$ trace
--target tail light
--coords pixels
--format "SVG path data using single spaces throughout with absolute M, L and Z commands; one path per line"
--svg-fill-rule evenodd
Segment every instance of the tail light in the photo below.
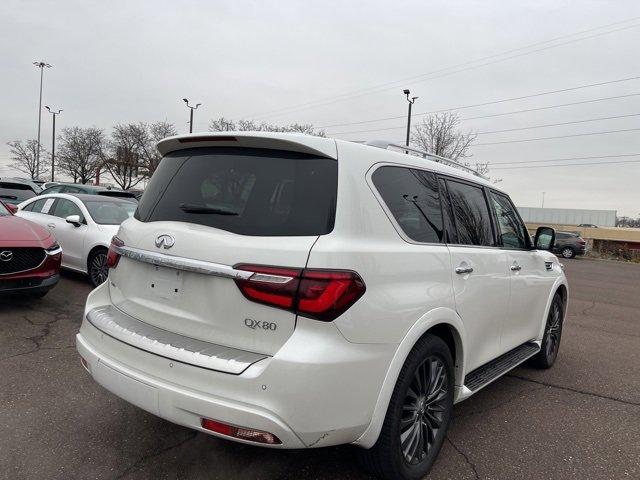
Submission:
M 366 289 L 364 282 L 356 272 L 343 270 L 299 269 L 241 264 L 235 266 L 236 269 L 254 272 L 252 276 L 247 279 L 235 279 L 236 283 L 245 297 L 249 300 L 287 310 L 303 316 L 325 321 L 332 321 L 343 313 L 355 303 L 364 293 Z
M 201 420 L 201 425 L 204 429 L 227 436 L 240 439 L 263 444 L 277 445 L 282 443 L 278 437 L 273 434 L 266 432 L 227 424 L 214 420 L 203 418 Z
M 116 268 L 119 261 L 121 255 L 117 251 L 118 247 L 124 246 L 124 242 L 116 236 L 114 236 L 111 241 L 111 243 L 108 251 L 107 260 L 107 264 L 108 268 Z

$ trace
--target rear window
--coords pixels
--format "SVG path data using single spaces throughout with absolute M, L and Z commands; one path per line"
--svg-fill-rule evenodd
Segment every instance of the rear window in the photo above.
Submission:
M 118 225 L 132 216 L 136 208 L 136 204 L 131 202 L 119 202 L 96 200 L 88 200 L 83 202 L 90 214 L 92 219 L 98 224 L 109 225 Z
M 173 152 L 163 159 L 142 196 L 135 217 L 143 222 L 158 221 L 180 221 L 208 226 L 244 235 L 263 236 L 309 236 L 329 233 L 333 228 L 337 190 L 337 161 L 300 153 L 272 150 L 236 148 L 199 148 Z
M 29 185 L 9 182 L 0 182 L 0 200 L 7 201 L 10 203 L 17 204 L 37 195 L 35 194 Z

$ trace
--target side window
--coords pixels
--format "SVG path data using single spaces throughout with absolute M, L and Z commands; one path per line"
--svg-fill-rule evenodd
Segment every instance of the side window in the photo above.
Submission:
M 493 236 L 490 215 L 483 189 L 477 186 L 450 180 L 447 180 L 447 185 L 452 206 L 455 222 L 457 228 L 458 244 L 464 245 L 495 246 L 495 242 Z
M 71 215 L 79 215 L 82 222 L 83 217 L 82 213 L 80 209 L 76 204 L 69 200 L 65 199 L 59 199 L 52 213 L 54 216 L 59 217 L 63 219 Z
M 80 188 L 72 186 L 64 186 L 61 191 L 63 193 L 81 193 L 82 191 Z
M 55 198 L 46 198 L 48 199 L 43 199 L 38 201 L 38 206 L 37 204 L 34 208 L 34 212 L 38 212 L 44 214 L 52 214 L 51 211 L 53 204 L 55 203 L 57 199 Z M 42 204 L 39 203 L 42 202 Z
M 401 167 L 389 167 L 378 168 L 372 175 L 372 181 L 403 232 L 412 240 L 423 243 L 442 243 L 444 239 L 444 232 L 437 177 L 433 173 Z
M 34 207 L 37 202 L 36 200 L 36 202 L 32 202 L 28 204 L 24 207 L 21 209 L 24 211 L 33 211 Z
M 44 190 L 41 194 L 47 194 L 56 193 L 60 193 L 64 186 L 62 185 L 55 185 Z
M 449 197 L 446 181 L 440 177 L 439 182 L 443 215 L 445 235 L 445 243 L 457 244 L 457 234 L 453 217 L 454 216 L 452 206 Z
M 528 248 L 528 243 L 526 239 L 527 232 L 510 200 L 504 195 L 491 191 L 490 195 L 495 213 L 497 218 L 498 232 L 502 245 L 507 248 L 522 249 Z

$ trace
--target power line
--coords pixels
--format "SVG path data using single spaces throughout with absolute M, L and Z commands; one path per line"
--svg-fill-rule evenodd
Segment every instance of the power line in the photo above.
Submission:
M 640 113 L 635 113 L 633 114 L 629 114 L 594 118 L 549 124 L 535 125 L 508 129 L 489 131 L 483 131 L 475 133 L 478 135 L 500 133 L 531 129 L 547 127 L 560 126 L 585 123 L 596 121 L 615 119 L 632 117 L 636 116 L 640 116 Z M 380 131 L 385 131 L 402 129 L 406 126 L 399 126 L 397 127 L 393 127 L 377 129 L 348 131 L 346 132 L 339 132 L 331 133 L 331 135 L 336 135 L 358 133 L 364 133 Z
M 557 136 L 547 137 L 541 137 L 535 138 L 506 141 L 479 143 L 473 145 L 475 146 L 496 145 L 501 144 L 518 143 L 538 141 L 547 140 L 569 138 L 608 134 L 617 133 L 629 132 L 636 131 L 640 131 L 640 128 L 635 128 L 633 129 L 629 129 L 606 131 L 577 134 Z
M 465 62 L 441 69 L 406 78 L 340 94 L 313 101 L 297 104 L 256 115 L 251 118 L 263 118 L 282 115 L 305 109 L 312 108 L 367 95 L 402 84 L 412 84 L 421 81 L 431 80 L 504 61 L 577 42 L 588 39 L 597 37 L 640 26 L 640 24 L 629 25 L 616 29 L 598 33 L 537 49 L 475 65 L 471 64 L 498 57 L 537 46 L 557 41 L 566 38 L 637 20 L 640 16 L 634 18 L 562 36 L 510 50 L 500 53 Z
M 412 116 L 416 116 L 460 110 L 502 103 L 536 97 L 588 88 L 635 80 L 640 79 L 640 76 L 634 76 L 602 82 L 548 91 L 540 92 L 532 94 L 479 103 L 464 105 L 456 107 L 423 112 L 412 114 Z M 405 119 L 404 115 L 367 120 L 362 121 L 320 126 L 315 128 L 326 128 L 373 123 L 386 120 Z
M 615 116 L 601 117 L 580 120 L 574 121 L 564 122 L 549 124 L 545 124 L 522 127 L 508 129 L 488 131 L 482 131 L 475 133 L 478 135 L 502 133 L 517 131 L 540 128 L 549 127 L 562 126 L 566 125 L 586 123 L 596 121 L 616 119 L 634 117 L 640 115 L 640 113 L 635 113 L 633 114 L 619 115 Z
M 566 167 L 596 165 L 623 164 L 640 163 L 640 160 L 631 160 L 629 161 L 619 161 L 597 162 L 592 162 L 578 163 L 568 164 L 546 165 L 517 166 L 515 167 L 505 167 L 491 168 L 491 170 L 500 170 L 515 169 L 538 168 Z
M 540 160 L 509 161 L 503 162 L 489 162 L 489 166 L 498 165 L 507 165 L 520 164 L 539 163 L 552 162 L 567 161 L 584 160 L 588 160 L 608 158 L 622 158 L 640 156 L 640 153 L 636 153 L 634 154 L 628 154 L 606 155 L 594 156 L 572 157 L 568 157 Z M 482 162 L 477 162 L 476 165 L 484 163 Z

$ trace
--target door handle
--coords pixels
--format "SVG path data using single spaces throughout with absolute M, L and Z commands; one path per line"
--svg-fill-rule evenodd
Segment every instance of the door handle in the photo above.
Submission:
M 56 228 L 56 225 L 52 223 L 50 223 L 46 225 L 50 228 Z
M 510 267 L 511 271 L 519 271 L 523 268 L 520 266 L 521 265 L 515 264 Z
M 457 274 L 465 274 L 472 273 L 474 269 L 470 266 L 459 266 L 455 268 L 456 275 Z

